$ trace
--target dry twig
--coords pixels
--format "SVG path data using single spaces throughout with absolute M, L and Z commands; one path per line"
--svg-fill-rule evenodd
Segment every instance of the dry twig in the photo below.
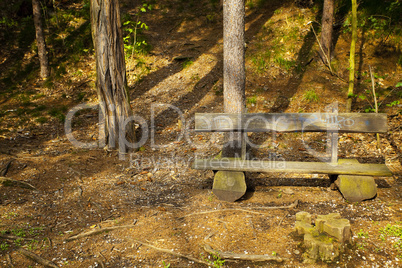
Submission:
M 2 177 L 0 177 L 0 184 L 3 186 L 13 186 L 30 189 L 31 190 L 40 191 L 32 185 L 26 182 L 22 181 L 15 180 L 10 178 Z
M 372 87 L 372 91 L 374 102 L 375 112 L 378 113 L 378 106 L 377 99 L 376 95 L 375 88 L 374 76 L 372 72 L 371 65 L 369 65 L 370 74 L 371 78 Z M 381 146 L 379 134 L 380 133 L 376 133 L 377 143 L 377 147 L 381 152 Z
M 239 211 L 248 213 L 259 214 L 264 214 L 265 216 L 265 213 L 258 212 L 250 210 L 248 209 L 260 209 L 264 210 L 281 209 L 291 209 L 297 207 L 298 203 L 298 200 L 297 200 L 288 206 L 268 207 L 251 207 L 247 209 L 237 208 L 231 208 L 212 210 L 208 211 L 196 212 L 186 215 L 180 218 L 188 217 L 196 215 L 206 214 L 219 212 L 232 211 Z
M 0 176 L 3 176 L 4 177 L 7 173 L 11 164 L 14 159 L 11 159 L 0 172 Z
M 98 229 L 93 230 L 73 236 L 66 239 L 64 240 L 67 242 L 71 241 L 85 237 L 98 234 L 105 232 L 114 230 L 118 229 L 127 228 L 131 228 L 135 226 L 135 223 L 131 225 L 114 226 L 110 227 L 106 227 Z
M 190 256 L 184 255 L 180 253 L 175 252 L 171 250 L 157 247 L 147 243 L 134 239 L 130 239 L 130 242 L 134 242 L 139 243 L 143 245 L 151 248 L 161 252 L 167 253 L 172 255 L 190 260 L 195 262 L 198 263 L 210 266 L 210 263 L 194 258 Z
M 58 268 L 58 266 L 52 262 L 43 258 L 36 254 L 22 248 L 20 248 L 19 247 L 18 252 L 26 257 L 30 258 L 31 259 L 40 264 L 44 265 L 45 267 Z
M 242 260 L 258 262 L 263 261 L 271 261 L 282 262 L 284 259 L 280 257 L 271 255 L 271 256 L 267 255 L 263 255 L 245 254 L 238 254 L 226 252 L 223 252 L 215 250 L 210 246 L 208 245 L 204 245 L 203 247 L 206 252 L 213 255 L 218 255 L 221 259 Z
M 14 266 L 12 262 L 11 256 L 8 254 L 6 254 L 7 261 L 9 265 L 10 268 L 14 268 Z

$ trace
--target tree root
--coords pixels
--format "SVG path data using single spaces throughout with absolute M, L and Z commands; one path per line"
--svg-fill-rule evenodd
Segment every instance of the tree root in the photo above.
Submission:
M 36 254 L 22 248 L 19 248 L 17 251 L 24 256 L 31 259 L 40 264 L 44 265 L 45 267 L 58 268 L 59 268 L 57 265 L 50 261 L 43 258 Z
M 258 214 L 264 214 L 264 213 L 253 211 L 248 209 L 259 209 L 263 210 L 282 209 L 291 209 L 297 207 L 298 203 L 298 200 L 297 200 L 291 204 L 287 206 L 269 207 L 251 207 L 247 209 L 237 208 L 231 208 L 212 210 L 208 211 L 196 212 L 183 216 L 180 218 L 188 217 L 196 215 L 199 215 L 212 213 L 230 211 L 237 211 L 249 213 Z
M 85 237 L 98 234 L 105 232 L 114 230 L 118 229 L 127 228 L 131 228 L 135 226 L 135 223 L 131 225 L 127 225 L 108 227 L 102 228 L 93 230 L 70 237 L 64 240 L 67 242 L 79 239 Z
M 179 257 L 184 258 L 197 263 L 206 265 L 210 266 L 211 264 L 207 262 L 194 258 L 190 256 L 184 255 L 180 253 L 175 252 L 171 250 L 157 247 L 147 243 L 134 239 L 129 239 L 129 241 L 138 243 L 156 250 L 162 252 L 166 253 Z
M 24 188 L 32 190 L 39 191 L 39 190 L 32 185 L 26 182 L 22 181 L 15 180 L 10 178 L 2 177 L 0 177 L 0 185 L 5 186 L 12 186 Z
M 212 255 L 217 255 L 222 259 L 240 260 L 249 261 L 259 262 L 264 261 L 271 261 L 282 262 L 284 259 L 280 257 L 276 256 L 263 255 L 243 254 L 238 254 L 226 252 L 223 252 L 215 250 L 210 246 L 206 244 L 203 247 L 206 252 Z
M 10 160 L 0 172 L 0 176 L 4 177 L 7 173 L 11 164 L 14 159 Z
M 10 268 L 14 268 L 14 266 L 10 255 L 8 254 L 6 254 L 7 261 L 9 265 Z

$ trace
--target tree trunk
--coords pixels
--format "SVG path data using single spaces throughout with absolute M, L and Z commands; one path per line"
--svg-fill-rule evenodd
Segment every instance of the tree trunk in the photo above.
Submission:
M 134 123 L 132 120 L 132 111 L 130 106 L 126 80 L 126 72 L 122 33 L 119 6 L 118 0 L 91 0 L 91 19 L 92 33 L 96 58 L 97 86 L 97 91 L 101 109 L 104 116 L 104 135 L 103 140 L 107 148 L 116 148 L 118 144 L 120 153 L 126 153 L 129 146 L 134 149 L 135 137 Z
M 324 0 L 323 14 L 322 21 L 321 40 L 321 44 L 322 50 L 320 50 L 320 55 L 322 59 L 325 64 L 330 64 L 331 59 L 332 39 L 333 28 L 334 12 L 334 0 Z
M 224 109 L 225 113 L 245 113 L 245 4 L 244 0 L 223 0 L 223 19 L 224 59 L 223 73 L 224 87 Z M 233 157 L 236 153 L 238 156 L 241 151 L 242 133 L 236 132 L 230 137 L 226 137 L 226 144 L 223 150 L 223 156 Z M 231 135 L 230 132 L 227 136 Z
M 352 102 L 354 94 L 354 90 L 355 60 L 355 50 L 357 35 L 357 5 L 356 0 L 352 0 L 352 37 L 350 51 L 350 61 L 349 59 L 350 66 L 349 71 L 350 69 L 349 76 L 349 83 L 347 99 L 346 108 L 346 112 L 350 112 L 351 110 Z
M 50 75 L 48 58 L 46 48 L 45 38 L 44 38 L 42 22 L 41 9 L 40 5 L 39 0 L 32 0 L 33 16 L 36 33 L 36 39 L 37 43 L 39 60 L 40 64 L 40 74 L 42 79 L 45 79 Z

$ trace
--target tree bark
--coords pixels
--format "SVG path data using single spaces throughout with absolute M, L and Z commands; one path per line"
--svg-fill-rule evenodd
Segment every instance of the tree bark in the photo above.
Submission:
M 322 21 L 321 40 L 321 44 L 322 50 L 320 50 L 320 55 L 325 65 L 326 64 L 330 64 L 331 59 L 332 41 L 333 26 L 334 14 L 334 0 L 324 0 L 323 13 Z
M 223 72 L 224 86 L 224 109 L 225 113 L 245 113 L 245 4 L 244 0 L 223 0 L 223 30 L 224 50 L 223 54 L 224 60 Z M 233 154 L 239 154 L 241 151 L 242 132 L 235 132 L 231 137 L 227 137 L 225 146 L 223 150 L 223 156 L 233 157 Z
M 347 99 L 346 108 L 346 112 L 350 112 L 351 110 L 352 103 L 354 91 L 354 86 L 355 64 L 355 49 L 357 37 L 357 5 L 356 0 L 352 0 L 352 37 L 350 51 L 350 57 L 349 64 L 350 62 L 349 75 L 349 83 Z
M 132 120 L 132 112 L 129 101 L 129 96 L 127 88 L 125 60 L 124 53 L 119 6 L 118 0 L 91 0 L 91 19 L 92 33 L 96 57 L 97 89 L 101 110 L 104 116 L 103 136 L 104 145 L 108 148 L 116 148 L 118 144 L 120 153 L 126 153 L 129 147 L 135 148 L 135 136 L 134 123 Z
M 41 8 L 39 2 L 39 0 L 32 0 L 33 16 L 36 34 L 36 39 L 37 43 L 39 60 L 40 64 L 40 74 L 42 79 L 45 79 L 50 75 L 48 58 L 46 48 L 45 37 L 44 39 L 42 20 L 41 12 Z

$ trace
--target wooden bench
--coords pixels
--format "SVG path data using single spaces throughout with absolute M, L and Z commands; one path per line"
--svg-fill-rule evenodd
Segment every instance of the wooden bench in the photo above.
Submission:
M 235 172 L 278 172 L 324 174 L 329 174 L 333 180 L 336 175 L 381 176 L 391 176 L 392 174 L 385 164 L 363 164 L 353 161 L 338 160 L 338 133 L 387 133 L 387 118 L 385 114 L 335 113 L 271 113 L 237 114 L 214 113 L 208 114 L 195 114 L 195 132 L 239 132 L 243 133 L 241 158 L 195 159 L 193 168 L 204 170 L 225 171 L 215 175 L 213 191 L 221 200 L 234 201 L 243 195 L 246 189 L 244 175 Z M 327 132 L 330 139 L 330 157 L 328 162 L 308 162 L 252 160 L 246 159 L 246 146 L 247 132 Z

